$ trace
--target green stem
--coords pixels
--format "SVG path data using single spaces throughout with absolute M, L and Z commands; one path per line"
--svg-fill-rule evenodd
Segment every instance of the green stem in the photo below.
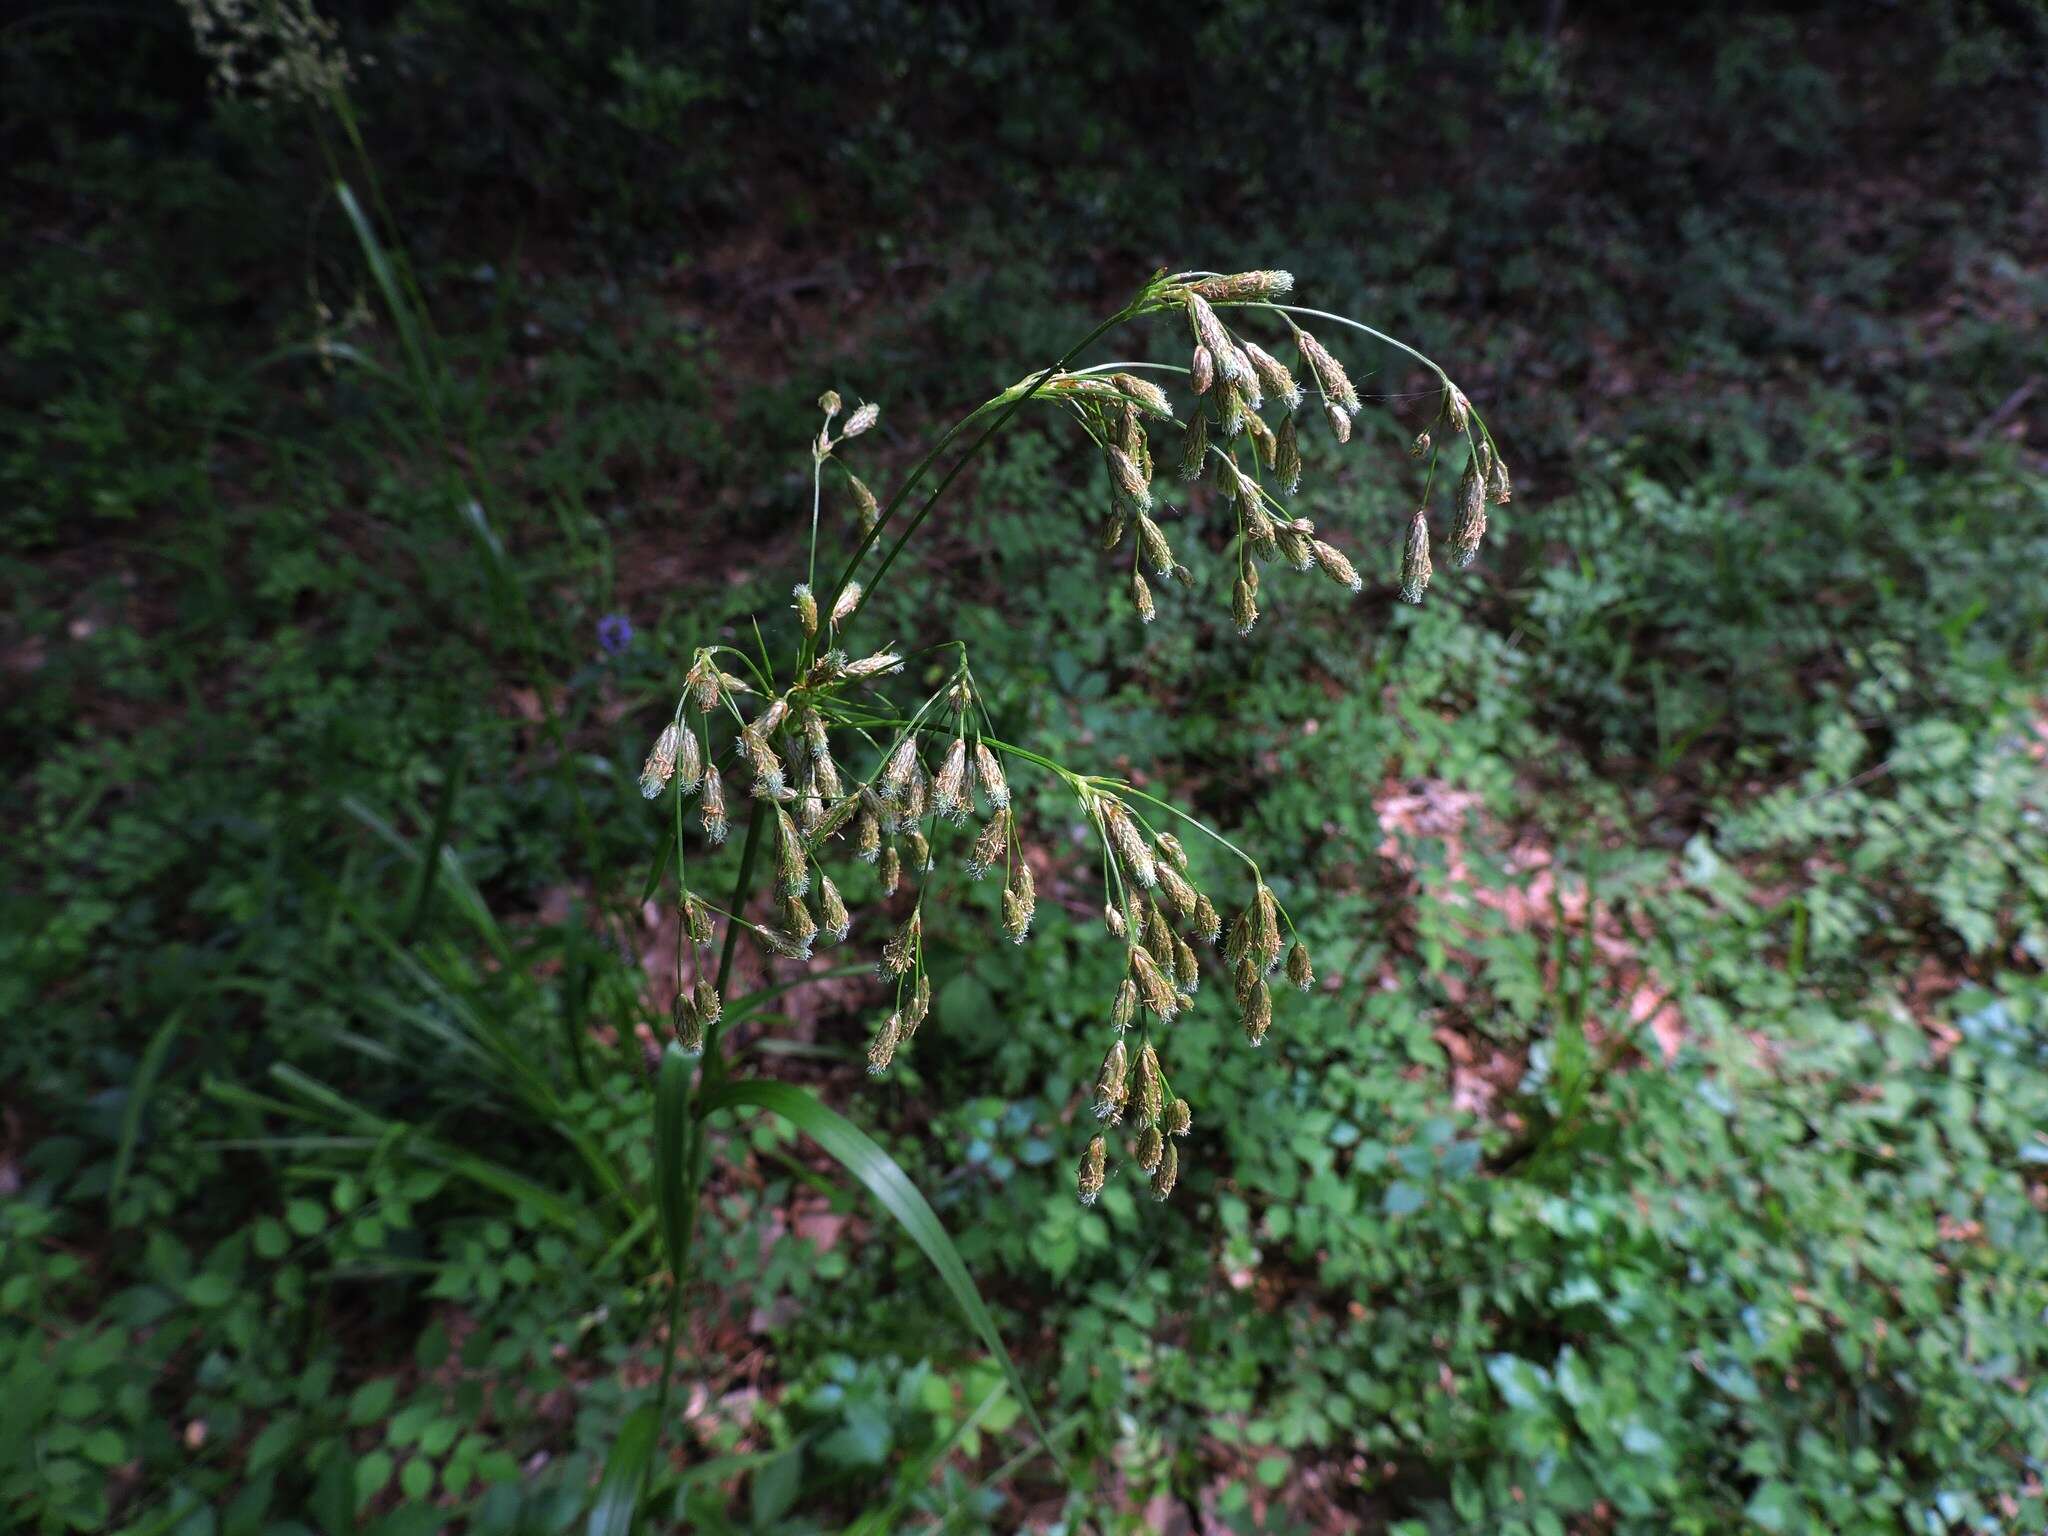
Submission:
M 836 606 L 838 595 L 913 488 L 956 435 L 990 409 L 1001 406 L 1002 412 L 966 449 L 945 474 L 885 554 L 845 623 L 850 625 L 922 523 L 964 467 L 1053 377 L 1066 370 L 1071 361 L 1104 335 L 1131 317 L 1134 306 L 1127 306 L 1100 323 L 1056 361 L 1034 376 L 1026 385 L 1013 387 L 980 407 L 949 430 L 896 493 L 849 560 L 833 592 L 832 601 Z
M 684 1214 L 677 1261 L 667 1305 L 667 1339 L 656 1403 L 656 1437 L 666 1421 L 681 1314 L 682 1298 L 694 1244 L 694 1236 L 708 1161 L 709 1136 L 693 1109 L 687 1111 L 689 1145 L 685 1159 Z M 766 825 L 766 800 L 753 800 L 746 837 L 730 903 L 732 912 L 743 908 Z M 721 1080 L 726 1074 L 719 1041 L 724 1018 L 707 1031 L 698 1097 Z M 714 985 L 723 997 L 735 956 L 740 924 L 729 921 Z

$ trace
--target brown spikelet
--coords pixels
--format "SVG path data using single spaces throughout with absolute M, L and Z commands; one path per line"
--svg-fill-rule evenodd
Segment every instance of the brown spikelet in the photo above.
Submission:
M 1213 302 L 1248 302 L 1282 297 L 1291 292 L 1294 286 L 1294 276 L 1285 270 L 1257 270 L 1203 278 L 1188 285 L 1191 291 Z
M 1150 624 L 1156 616 L 1156 608 L 1151 589 L 1140 572 L 1133 570 L 1130 582 L 1132 600 L 1137 613 L 1143 623 Z
M 1342 411 L 1347 417 L 1358 412 L 1362 403 L 1343 365 L 1308 331 L 1296 330 L 1294 335 L 1302 356 L 1327 402 Z
M 1136 984 L 1127 976 L 1121 983 L 1113 1001 L 1111 1012 L 1111 1025 L 1120 1033 L 1129 1028 L 1135 1017 L 1139 999 Z
M 1251 586 L 1245 579 L 1239 579 L 1234 583 L 1232 601 L 1232 617 L 1237 633 L 1241 636 L 1248 636 L 1257 622 L 1258 610 Z
M 1082 1205 L 1093 1205 L 1106 1184 L 1106 1144 L 1103 1136 L 1097 1135 L 1090 1140 L 1077 1169 L 1077 1192 Z
M 1260 979 L 1243 1009 L 1240 1022 L 1248 1043 L 1255 1047 L 1261 1044 L 1271 1024 L 1272 1015 L 1270 995 L 1264 981 Z
M 1166 1150 L 1165 1139 L 1157 1126 L 1147 1126 L 1139 1136 L 1136 1152 L 1136 1159 L 1140 1167 L 1149 1175 L 1159 1167 Z
M 1112 1046 L 1104 1059 L 1095 1082 L 1093 1111 L 1097 1119 L 1113 1125 L 1121 1122 L 1129 1095 L 1128 1072 L 1128 1055 L 1120 1038 Z
M 1302 470 L 1295 416 L 1290 413 L 1283 420 L 1279 429 L 1272 466 L 1284 492 L 1290 496 L 1299 490 Z
M 898 1046 L 902 1039 L 902 1022 L 899 1014 L 891 1013 L 877 1032 L 869 1047 L 867 1070 L 871 1076 L 881 1076 L 888 1070 Z
M 1181 480 L 1191 482 L 1200 478 L 1207 456 L 1208 432 L 1207 417 L 1198 404 L 1192 410 L 1189 424 L 1184 432 L 1182 454 L 1179 472 Z
M 1340 551 L 1326 542 L 1318 540 L 1312 543 L 1313 562 L 1333 579 L 1355 593 L 1362 589 L 1362 580 L 1348 558 Z
M 1153 1171 L 1149 1185 L 1150 1192 L 1155 1200 L 1163 1202 L 1169 1198 L 1177 1184 L 1178 1172 L 1178 1154 L 1174 1145 L 1168 1143 L 1164 1146 L 1162 1159 L 1157 1169 Z
M 855 501 L 860 532 L 864 535 L 872 530 L 879 520 L 880 511 L 877 499 L 868 486 L 857 477 L 848 475 L 849 486 Z
M 701 822 L 706 840 L 715 845 L 723 843 L 727 835 L 728 827 L 727 812 L 722 780 L 716 765 L 706 762 L 702 788 Z
M 1305 944 L 1297 940 L 1288 952 L 1286 963 L 1286 973 L 1288 980 L 1300 990 L 1307 991 L 1313 986 L 1314 972 L 1310 953 Z
M 1184 1137 L 1191 1133 L 1192 1125 L 1191 1107 L 1185 1098 L 1175 1098 L 1168 1106 L 1163 1121 L 1166 1134 L 1176 1137 Z
M 1110 383 L 1133 403 L 1150 414 L 1161 416 L 1171 416 L 1171 405 L 1166 392 L 1155 383 L 1136 375 L 1121 372 L 1111 376 Z
M 978 738 L 975 744 L 975 777 L 982 794 L 992 808 L 1002 810 L 1009 805 L 1011 796 L 1005 775 L 996 753 Z
M 1288 369 L 1276 358 L 1254 343 L 1245 342 L 1243 349 L 1267 397 L 1277 401 L 1289 412 L 1301 402 L 1302 392 Z
M 1487 528 L 1487 487 L 1475 452 L 1459 482 L 1457 509 L 1450 540 L 1451 562 L 1455 569 L 1464 569 L 1470 566 L 1477 555 Z
M 1005 930 L 1012 942 L 1021 944 L 1027 938 L 1036 907 L 1035 880 L 1028 865 L 1020 860 L 1014 868 L 1002 899 L 1002 919 Z
M 1430 539 L 1426 509 L 1418 509 L 1411 518 L 1405 542 L 1401 573 L 1400 598 L 1411 605 L 1420 603 L 1431 579 Z
M 1215 382 L 1214 358 L 1208 346 L 1199 343 L 1194 347 L 1191 357 L 1190 371 L 1191 385 L 1197 395 L 1207 395 Z

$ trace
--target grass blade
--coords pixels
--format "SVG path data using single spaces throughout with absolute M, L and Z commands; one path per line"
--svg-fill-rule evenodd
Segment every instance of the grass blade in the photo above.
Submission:
M 690 1099 L 696 1060 L 672 1041 L 666 1048 L 660 1065 L 655 1104 L 655 1174 L 663 1240 L 674 1282 L 679 1284 L 688 1267 L 684 1250 L 687 1213 L 681 1208 L 687 1183 L 687 1164 L 691 1126 Z
M 760 1080 L 728 1080 L 706 1090 L 700 1103 L 701 1115 L 721 1108 L 751 1106 L 778 1114 L 808 1136 L 860 1181 L 921 1249 L 938 1274 L 960 1309 L 1000 1366 L 1039 1439 L 1065 1479 L 1072 1481 L 996 1328 L 995 1322 L 948 1233 L 929 1203 L 892 1157 L 858 1127 L 795 1085 Z
M 639 1407 L 625 1419 L 609 1455 L 586 1527 L 587 1536 L 629 1536 L 640 1493 L 656 1441 L 657 1417 L 653 1403 Z
M 183 1019 L 184 1009 L 172 1013 L 152 1036 L 144 1050 L 123 1108 L 121 1130 L 107 1196 L 109 1216 L 117 1209 L 120 1196 L 131 1168 L 146 1106 L 170 1046 Z

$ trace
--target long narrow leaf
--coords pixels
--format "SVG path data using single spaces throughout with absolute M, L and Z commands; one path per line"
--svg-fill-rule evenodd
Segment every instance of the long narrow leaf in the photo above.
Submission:
M 695 1059 L 673 1042 L 666 1047 L 660 1066 L 655 1105 L 655 1176 L 664 1245 L 674 1283 L 681 1284 L 688 1263 L 684 1248 L 687 1213 L 682 1209 L 691 1125 L 689 1110 Z
M 184 1009 L 179 1009 L 166 1018 L 145 1047 L 123 1108 L 121 1130 L 107 1196 L 109 1214 L 115 1211 L 131 1168 L 145 1110 L 169 1048 L 183 1019 Z
M 587 1536 L 629 1536 L 645 1474 L 656 1443 L 657 1420 L 654 1404 L 647 1403 L 638 1408 L 624 1420 L 606 1464 L 586 1528 Z
M 728 1080 L 706 1090 L 700 1101 L 700 1115 L 725 1107 L 754 1106 L 779 1115 L 813 1139 L 863 1185 L 912 1238 L 936 1270 L 957 1305 L 1002 1368 L 1042 1445 L 1066 1478 L 1067 1470 L 1042 1421 L 987 1307 L 954 1244 L 933 1208 L 896 1162 L 862 1130 L 799 1087 L 765 1080 Z

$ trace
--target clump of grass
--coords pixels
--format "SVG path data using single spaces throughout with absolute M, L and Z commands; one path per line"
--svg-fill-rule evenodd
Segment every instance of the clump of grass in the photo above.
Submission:
M 808 962 L 817 946 L 880 935 L 877 972 L 894 994 L 866 1050 L 870 1072 L 885 1074 L 928 1019 L 932 992 L 923 935 L 941 861 L 957 861 L 972 879 L 1001 878 L 1000 928 L 1014 943 L 1028 940 L 1038 894 L 1009 775 L 1041 773 L 1069 794 L 1100 851 L 1105 933 L 1124 950 L 1123 978 L 1104 1006 L 1106 1053 L 1094 1087 L 1095 1133 L 1079 1156 L 1078 1195 L 1093 1202 L 1120 1160 L 1134 1161 L 1161 1200 L 1173 1190 L 1193 1108 L 1172 1088 L 1165 1060 L 1166 1027 L 1194 1005 L 1206 972 L 1218 975 L 1249 1045 L 1260 1045 L 1272 1023 L 1274 973 L 1305 991 L 1314 983 L 1313 959 L 1255 859 L 1188 810 L 1119 778 L 1082 771 L 1002 735 L 963 643 L 946 639 L 915 654 L 949 661 L 937 686 L 921 697 L 902 694 L 906 655 L 891 646 L 864 650 L 854 641 L 862 611 L 963 465 L 1028 403 L 1046 406 L 1072 421 L 1101 465 L 1108 492 L 1101 536 L 1142 623 L 1158 617 L 1154 580 L 1196 585 L 1175 547 L 1158 464 L 1170 457 L 1184 482 L 1208 481 L 1232 509 L 1230 617 L 1241 635 L 1258 622 L 1262 569 L 1281 564 L 1362 590 L 1354 562 L 1289 502 L 1300 490 L 1299 419 L 1312 392 L 1328 431 L 1345 443 L 1363 403 L 1343 363 L 1301 322 L 1311 320 L 1375 336 L 1421 360 L 1439 379 L 1436 412 L 1414 446 L 1433 457 L 1439 432 L 1465 437 L 1468 451 L 1449 540 L 1454 565 L 1466 566 L 1481 548 L 1488 506 L 1509 499 L 1509 472 L 1477 410 L 1436 364 L 1356 320 L 1283 303 L 1294 282 L 1285 271 L 1160 274 L 1064 357 L 997 394 L 950 428 L 884 504 L 845 463 L 849 447 L 880 419 L 873 402 L 848 412 L 836 391 L 820 396 L 808 568 L 791 592 L 798 642 L 786 668 L 728 645 L 704 646 L 692 656 L 641 775 L 647 798 L 670 797 L 679 905 L 674 1032 L 714 1080 L 735 940 L 747 935 L 771 961 Z M 1184 318 L 1192 345 L 1188 365 L 1074 362 L 1098 339 L 1128 322 L 1165 313 Z M 692 800 L 701 839 L 722 843 L 741 795 L 749 826 L 738 882 L 722 906 L 690 884 L 684 804 Z M 830 583 L 819 584 L 819 547 L 827 466 L 846 481 L 857 534 L 853 550 Z M 1419 603 L 1431 577 L 1431 523 L 1426 504 L 1410 518 L 1399 579 L 1402 599 Z M 1243 873 L 1238 889 L 1212 893 L 1198 885 L 1180 831 L 1213 841 Z M 849 861 L 873 867 L 872 899 L 856 914 L 841 891 Z M 1295 369 L 1231 323 L 1276 321 Z M 959 437 L 980 430 L 915 507 L 910 501 Z M 764 847 L 772 862 L 767 914 L 757 921 L 756 870 Z M 1149 371 L 1186 385 L 1193 395 L 1180 407 Z

